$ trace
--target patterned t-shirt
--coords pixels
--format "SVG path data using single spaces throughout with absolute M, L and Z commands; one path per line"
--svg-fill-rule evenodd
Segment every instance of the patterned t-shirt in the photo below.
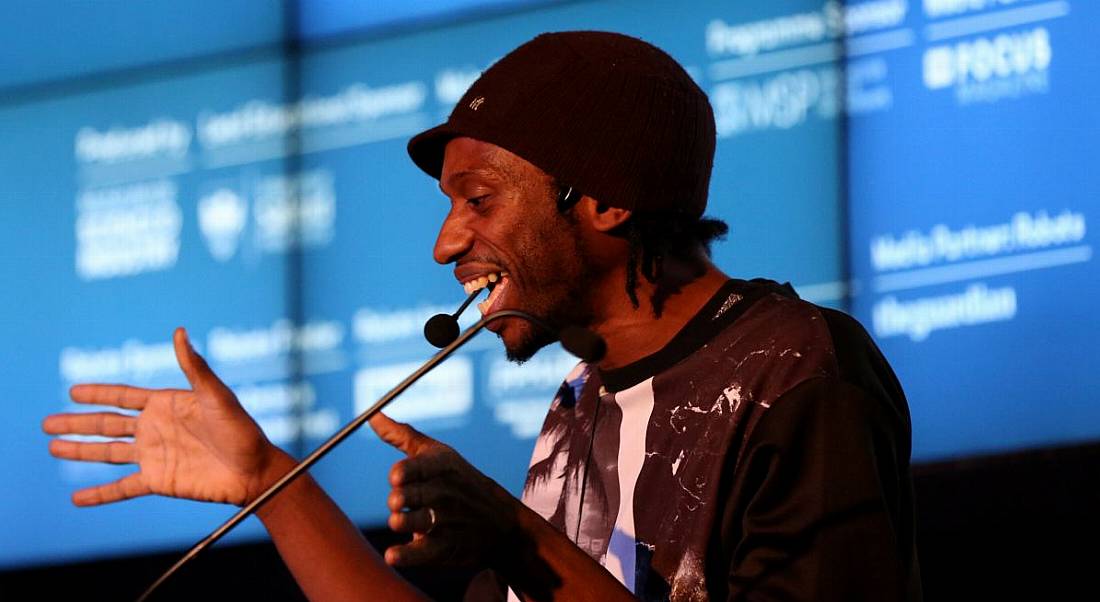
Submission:
M 801 301 L 790 288 L 767 281 L 730 281 L 658 352 L 620 369 L 602 370 L 581 363 L 566 378 L 550 408 L 534 449 L 522 500 L 594 558 L 639 598 L 649 600 L 764 599 L 919 599 L 920 593 L 913 539 L 908 410 L 895 377 L 862 328 L 846 315 Z

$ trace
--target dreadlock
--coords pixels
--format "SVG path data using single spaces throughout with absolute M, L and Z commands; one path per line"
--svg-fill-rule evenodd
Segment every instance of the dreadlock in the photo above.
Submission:
M 690 258 L 694 253 L 697 245 L 701 245 L 709 258 L 711 251 L 711 244 L 714 240 L 724 238 L 728 231 L 728 225 L 722 220 L 707 217 L 695 218 L 681 214 L 651 213 L 643 214 L 635 213 L 624 225 L 625 233 L 629 246 L 626 289 L 633 306 L 638 309 L 637 286 L 637 275 L 639 271 L 647 281 L 654 283 L 662 277 L 664 261 L 667 257 Z
M 723 239 L 728 232 L 728 225 L 722 220 L 706 217 L 696 218 L 680 213 L 635 213 L 620 227 L 629 244 L 626 287 L 627 295 L 636 309 L 640 306 L 637 296 L 637 276 L 639 272 L 652 284 L 662 277 L 665 257 L 691 258 L 697 246 L 701 245 L 706 255 L 710 256 L 712 242 L 717 239 Z M 557 207 L 560 213 L 569 218 L 570 211 L 582 195 L 572 187 L 562 186 L 555 181 L 554 185 L 557 189 Z

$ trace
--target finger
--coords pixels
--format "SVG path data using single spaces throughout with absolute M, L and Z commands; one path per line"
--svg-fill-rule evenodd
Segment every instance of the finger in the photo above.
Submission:
M 94 506 L 147 495 L 152 492 L 140 473 L 134 473 L 116 481 L 102 485 L 76 491 L 72 496 L 73 503 L 78 506 Z
M 109 405 L 122 408 L 140 410 L 144 408 L 153 390 L 123 385 L 81 384 L 70 387 L 70 398 L 77 403 L 88 404 Z
M 133 443 L 117 441 L 113 442 L 81 442 L 62 439 L 55 439 L 49 442 L 49 453 L 55 457 L 70 460 L 118 464 L 135 463 L 137 459 L 136 449 Z
M 442 496 L 438 486 L 421 483 L 410 483 L 395 487 L 386 498 L 386 505 L 390 511 L 398 512 L 412 508 L 417 508 L 435 505 L 439 505 Z
M 390 529 L 398 533 L 427 533 L 439 528 L 439 512 L 425 508 L 420 509 L 391 513 L 388 522 Z M 433 512 L 436 515 L 434 525 L 432 516 Z
M 411 543 L 388 548 L 385 553 L 385 561 L 392 566 L 414 566 L 426 564 L 435 564 L 442 560 L 446 560 L 450 556 L 448 552 L 450 545 L 435 537 L 420 537 L 414 539 Z
M 184 328 L 180 327 L 174 331 L 173 340 L 177 362 L 193 389 L 228 389 L 210 368 L 205 359 L 195 351 Z
M 47 434 L 61 435 L 78 434 L 85 435 L 98 435 L 110 437 L 126 437 L 133 436 L 135 432 L 137 421 L 136 417 L 109 412 L 98 412 L 94 413 L 70 414 L 60 414 L 48 416 L 43 420 L 42 427 Z
M 445 472 L 444 459 L 438 455 L 432 454 L 406 458 L 395 463 L 391 469 L 389 476 L 390 483 L 393 488 L 406 488 L 415 483 L 422 483 L 433 479 Z
M 393 420 L 381 412 L 377 412 L 369 421 L 371 427 L 382 440 L 409 455 L 415 454 L 434 440 L 424 435 L 407 424 L 398 422 Z

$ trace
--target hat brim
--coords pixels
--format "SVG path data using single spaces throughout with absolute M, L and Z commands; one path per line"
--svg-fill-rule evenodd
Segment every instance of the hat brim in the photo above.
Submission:
M 423 171 L 434 178 L 439 179 L 442 172 L 445 148 L 448 142 L 454 138 L 463 135 L 451 123 L 444 123 L 419 133 L 410 139 L 407 146 L 407 152 L 415 164 Z

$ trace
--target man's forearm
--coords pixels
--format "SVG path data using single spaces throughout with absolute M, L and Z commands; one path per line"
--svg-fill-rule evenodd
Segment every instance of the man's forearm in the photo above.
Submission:
M 345 514 L 309 475 L 299 477 L 256 513 L 269 532 L 284 562 L 307 597 L 312 600 L 425 600 L 424 596 L 389 567 Z M 283 474 L 293 466 L 293 460 L 282 455 L 272 468 L 273 473 Z
M 500 571 L 512 588 L 523 598 L 529 600 L 590 600 L 594 601 L 635 600 L 630 591 L 602 566 L 539 515 L 517 501 L 519 532 L 516 537 L 515 550 L 502 550 Z

